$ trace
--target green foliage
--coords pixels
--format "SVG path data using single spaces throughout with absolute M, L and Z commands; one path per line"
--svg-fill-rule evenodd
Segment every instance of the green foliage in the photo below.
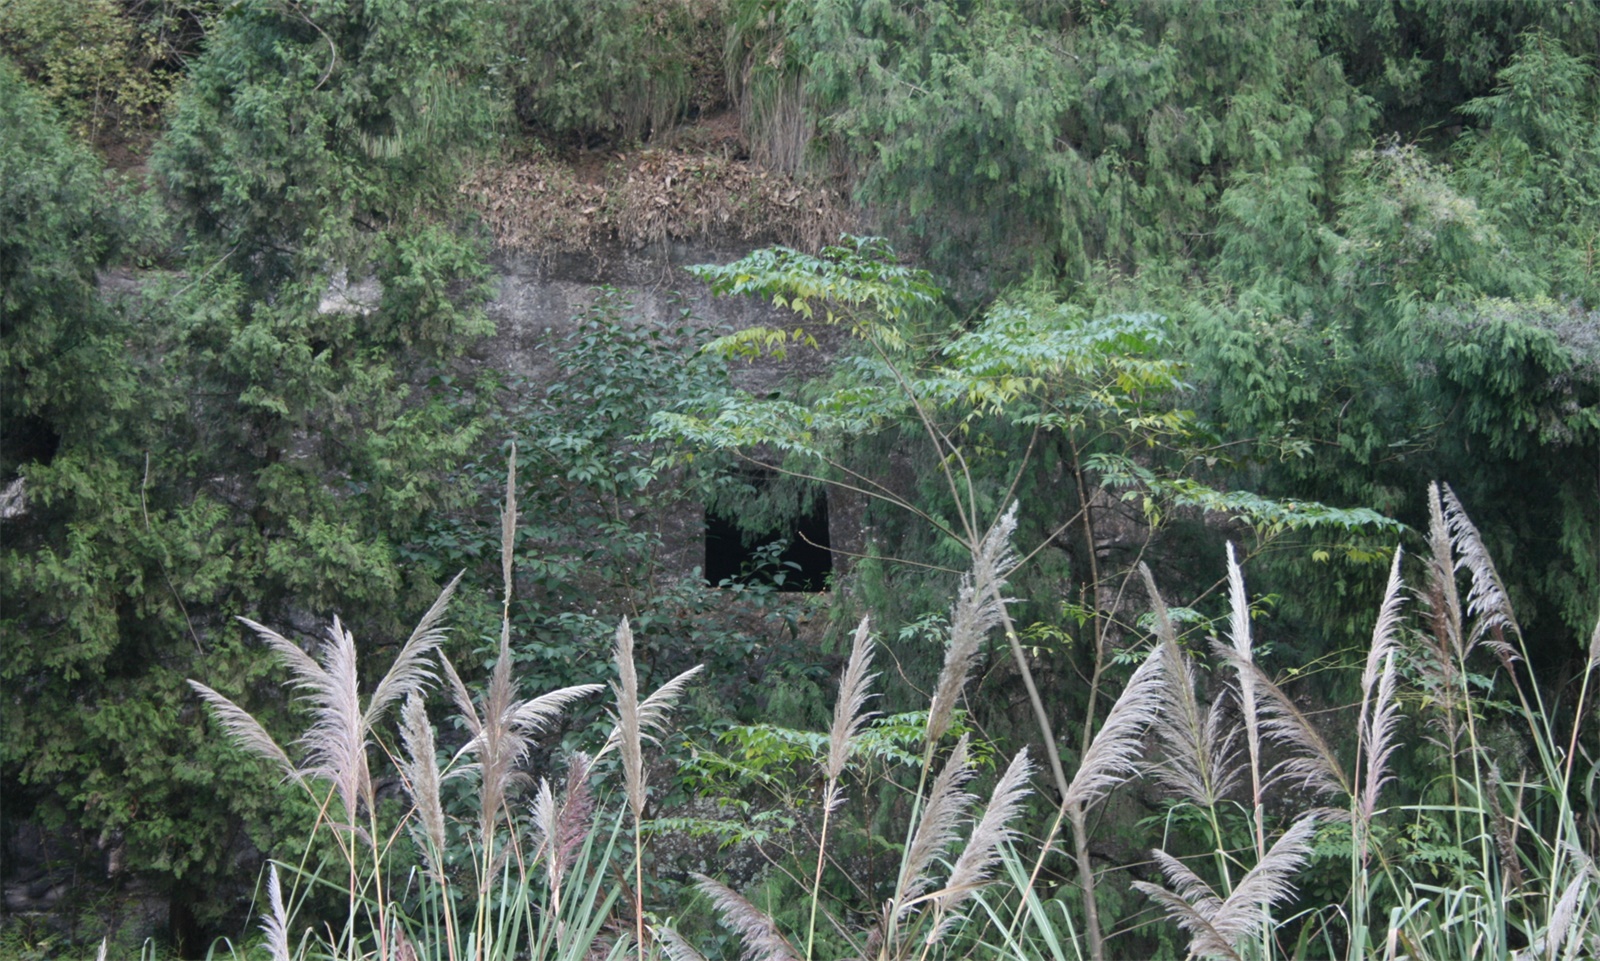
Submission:
M 1251 179 L 1278 187 L 1284 167 L 1297 170 L 1282 201 L 1292 205 L 1324 196 L 1342 154 L 1371 118 L 1370 105 L 1345 80 L 1338 61 L 1319 49 L 1301 4 L 1276 3 L 1142 3 L 1047 5 L 1027 4 L 789 4 L 782 7 L 825 130 L 850 150 L 863 199 L 892 209 L 942 266 L 958 270 L 1034 270 L 1081 283 L 1103 262 L 1129 268 L 1161 267 L 1170 279 L 1211 250 L 1203 232 L 1217 200 Z
M 88 438 L 105 431 L 108 420 L 128 405 L 132 391 L 123 339 L 130 332 L 121 315 L 98 296 L 95 272 L 111 263 L 129 230 L 117 206 L 104 202 L 108 184 L 97 160 L 68 136 L 42 98 L 26 86 L 9 64 L 0 63 L 0 215 L 8 226 L 0 243 L 0 375 L 6 384 L 0 415 L 6 425 L 4 447 L 0 449 L 0 473 L 9 483 L 22 463 L 39 457 L 66 430 Z M 99 377 L 84 378 L 82 371 L 97 371 Z
M 1463 119 L 1459 106 L 1492 90 L 1496 72 L 1506 64 L 1524 35 L 1537 30 L 1571 45 L 1569 49 L 1580 56 L 1593 49 L 1600 26 L 1600 8 L 1593 3 L 1561 0 L 1521 0 L 1517 2 L 1481 2 L 1477 0 L 1338 0 L 1312 9 L 1323 43 L 1339 57 L 1353 83 L 1374 100 L 1380 111 L 1379 131 L 1417 139 L 1448 137 Z
M 234 5 L 208 39 L 206 52 L 195 64 L 169 133 L 157 151 L 156 166 L 196 236 L 228 252 L 231 266 L 258 283 L 303 282 L 330 267 L 357 266 L 386 233 L 421 220 L 421 205 L 438 206 L 467 147 L 483 138 L 490 115 L 476 78 L 483 23 L 468 2 L 433 0 L 427 3 L 335 2 L 308 8 L 255 1 Z
M 518 119 L 538 135 L 583 143 L 633 141 L 665 133 L 687 112 L 716 107 L 724 98 L 720 76 L 721 4 L 696 0 L 536 0 L 507 6 L 506 73 Z
M 1559 298 L 1576 298 L 1591 305 L 1600 301 L 1600 131 L 1600 88 L 1593 66 L 1545 33 L 1532 32 L 1522 35 L 1517 51 L 1499 74 L 1494 92 L 1461 105 L 1461 111 L 1483 125 L 1463 141 L 1461 182 L 1482 205 L 1498 213 L 1529 268 L 1538 272 L 1543 287 Z
M 433 586 L 401 576 L 397 552 L 425 518 L 453 502 L 450 472 L 481 434 L 471 410 L 421 386 L 489 326 L 480 309 L 487 273 L 480 240 L 448 227 L 446 156 L 461 153 L 475 108 L 463 52 L 475 24 L 463 4 L 365 3 L 308 8 L 236 4 L 214 31 L 181 101 L 160 161 L 188 239 L 186 273 L 142 276 L 134 292 L 115 298 L 98 288 L 96 271 L 113 265 L 124 235 L 172 261 L 171 224 L 105 186 L 93 161 L 50 124 L 40 101 L 5 67 L 4 177 L 8 230 L 5 277 L 6 482 L 22 474 L 26 506 L 5 522 L 5 683 L 30 696 L 6 703 L 5 814 L 76 829 L 116 853 L 122 870 L 152 872 L 183 905 L 231 871 L 245 830 L 268 850 L 289 813 L 269 791 L 216 789 L 252 772 L 206 736 L 180 679 L 200 671 L 242 696 L 261 683 L 261 650 L 240 642 L 225 613 L 322 609 L 342 600 L 353 623 L 381 634 L 398 629 L 396 613 Z M 234 907 L 221 897 L 203 908 L 205 924 Z M 284 709 L 274 698 L 262 710 L 274 724 Z
M 120 139 L 138 142 L 147 138 L 174 97 L 185 65 L 221 5 L 214 0 L 8 0 L 0 12 L 0 48 L 72 123 L 97 143 L 110 146 Z

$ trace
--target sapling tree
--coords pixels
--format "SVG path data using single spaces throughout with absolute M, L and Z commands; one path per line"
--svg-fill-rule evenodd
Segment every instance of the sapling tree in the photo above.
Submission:
M 657 430 L 705 448 L 725 450 L 806 480 L 835 485 L 901 510 L 973 559 L 983 555 L 983 543 L 1016 523 L 1006 512 L 1019 493 L 1026 502 L 1051 489 L 1075 507 L 1032 522 L 1037 540 L 1018 551 L 1024 563 L 1066 538 L 1082 537 L 1087 570 L 1071 572 L 1085 596 L 1092 597 L 1090 639 L 1094 652 L 1088 712 L 1081 720 L 1085 759 L 1098 725 L 1096 699 L 1132 570 L 1103 570 L 1097 522 L 1118 505 L 1136 505 L 1146 544 L 1166 516 L 1181 510 L 1219 515 L 1252 534 L 1251 554 L 1276 545 L 1286 534 L 1322 527 L 1338 532 L 1395 526 L 1380 515 L 1218 489 L 1206 483 L 1205 468 L 1217 459 L 1208 428 L 1180 404 L 1187 391 L 1182 364 L 1169 354 L 1164 320 L 1151 314 L 1096 317 L 1047 299 L 1022 297 L 998 303 L 968 328 L 941 311 L 941 295 L 927 273 L 899 264 L 882 240 L 848 238 L 815 258 L 782 248 L 759 252 L 731 265 L 695 268 L 715 293 L 765 297 L 802 317 L 793 329 L 749 328 L 710 346 L 730 359 L 807 344 L 811 322 L 845 325 L 864 348 L 839 362 L 833 380 L 804 401 L 724 391 L 656 415 Z M 860 442 L 879 436 L 920 451 L 937 483 L 912 495 L 859 457 Z M 1002 627 L 1044 743 L 1054 746 L 1053 714 L 1040 695 L 1014 625 L 1000 603 L 996 625 Z M 1062 803 L 1075 796 L 1057 750 L 1044 754 Z M 1102 951 L 1098 921 L 1091 910 L 1087 919 L 1090 943 Z M 1082 812 L 1075 818 L 1081 863 L 1087 859 Z

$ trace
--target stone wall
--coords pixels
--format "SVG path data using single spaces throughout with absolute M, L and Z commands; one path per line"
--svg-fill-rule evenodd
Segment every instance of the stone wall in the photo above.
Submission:
M 617 248 L 592 254 L 530 255 L 501 250 L 493 258 L 498 288 L 486 311 L 496 324 L 496 334 L 473 352 L 472 362 L 528 377 L 536 382 L 562 375 L 549 346 L 560 334 L 573 330 L 601 286 L 615 287 L 633 306 L 624 319 L 632 323 L 675 326 L 684 307 L 712 326 L 740 329 L 756 326 L 794 327 L 795 314 L 751 298 L 713 298 L 705 284 L 692 277 L 684 268 L 697 264 L 732 262 L 750 251 L 750 247 L 707 243 L 677 243 L 640 250 Z M 735 371 L 735 384 L 758 394 L 770 394 L 805 379 L 822 376 L 849 336 L 844 330 L 818 323 L 807 329 L 818 341 L 818 349 L 795 348 L 781 361 L 767 358 L 751 362 Z M 668 554 L 662 576 L 677 577 L 704 563 L 704 515 L 699 509 L 687 508 L 680 514 L 656 519 Z M 846 567 L 845 558 L 862 553 L 864 505 L 856 498 L 829 491 L 830 533 L 837 571 Z

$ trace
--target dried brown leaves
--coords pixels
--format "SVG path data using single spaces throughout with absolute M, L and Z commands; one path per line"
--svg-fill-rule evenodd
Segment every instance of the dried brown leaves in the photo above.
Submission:
M 653 148 L 613 154 L 611 162 L 593 176 L 583 177 L 578 167 L 543 155 L 477 168 L 460 188 L 478 209 L 500 247 L 539 253 L 588 252 L 612 243 L 638 248 L 673 240 L 689 240 L 713 236 L 778 242 L 813 251 L 853 226 L 856 218 L 843 191 L 830 186 L 770 172 L 751 162 L 689 150 Z

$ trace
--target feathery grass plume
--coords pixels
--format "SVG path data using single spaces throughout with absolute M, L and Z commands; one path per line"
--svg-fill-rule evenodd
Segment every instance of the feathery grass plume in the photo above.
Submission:
M 616 700 L 616 723 L 610 736 L 597 755 L 597 759 L 613 748 L 619 750 L 624 772 L 624 788 L 633 822 L 634 850 L 633 912 L 635 921 L 635 940 L 639 961 L 644 961 L 645 955 L 642 866 L 643 846 L 642 822 L 647 794 L 642 750 L 644 739 L 655 740 L 653 732 L 663 726 L 668 712 L 691 678 L 701 670 L 704 665 L 697 665 L 664 684 L 647 698 L 640 700 L 634 653 L 634 638 L 628 620 L 624 617 L 616 632 L 614 655 L 619 677 L 612 685 Z
M 1138 565 L 1152 606 L 1153 619 L 1158 642 L 1149 657 L 1160 661 L 1162 677 L 1159 708 L 1150 724 L 1167 748 L 1166 760 L 1154 767 L 1166 784 L 1202 806 L 1210 806 L 1231 788 L 1238 775 L 1231 768 L 1233 734 L 1221 732 L 1221 698 L 1216 699 L 1206 717 L 1201 717 L 1193 665 L 1177 642 L 1177 634 L 1166 605 L 1147 565 Z M 1219 776 L 1227 783 L 1219 788 L 1216 782 Z
M 429 657 L 445 640 L 446 632 L 441 623 L 451 598 L 465 574 L 463 569 L 447 584 L 415 627 L 391 666 L 374 690 L 369 700 L 364 721 L 369 728 L 374 727 L 389 705 L 405 698 L 437 680 L 427 663 Z
M 840 683 L 830 735 L 825 774 L 830 782 L 836 782 L 842 774 L 850 753 L 851 744 L 862 726 L 871 714 L 863 710 L 870 695 L 868 688 L 878 674 L 868 674 L 874 654 L 874 646 L 870 636 L 868 617 L 863 617 L 854 635 L 849 661 Z M 836 799 L 830 799 L 830 807 L 836 806 Z
M 1139 773 L 1143 735 L 1159 715 L 1165 671 L 1162 656 L 1153 651 L 1136 669 L 1085 753 L 1069 787 L 1063 804 L 1084 811 L 1127 779 Z
M 1013 840 L 1017 836 L 1011 824 L 1030 791 L 1027 782 L 1035 770 L 1025 748 L 1016 754 L 992 791 L 988 805 L 955 863 L 945 887 L 931 896 L 940 919 L 927 936 L 927 944 L 937 943 L 958 917 L 954 912 L 979 888 L 988 883 L 991 873 L 1000 860 L 1000 846 Z
M 1000 589 L 1016 562 L 1010 551 L 1010 542 L 1017 523 L 1017 503 L 1013 504 L 983 538 L 974 554 L 972 571 L 962 577 L 957 602 L 952 609 L 949 645 L 930 706 L 927 739 L 930 744 L 936 743 L 946 732 L 983 640 L 989 631 L 1001 622 L 1004 603 Z
M 1160 705 L 1151 727 L 1165 748 L 1163 759 L 1150 766 L 1161 783 L 1202 808 L 1212 808 L 1231 792 L 1238 782 L 1240 772 L 1236 763 L 1236 731 L 1227 724 L 1224 698 L 1218 697 L 1203 714 L 1197 697 L 1194 667 L 1189 658 L 1172 639 L 1164 639 L 1150 658 L 1162 660 L 1163 684 L 1159 685 Z
M 1392 737 L 1398 722 L 1398 704 L 1395 697 L 1396 676 L 1395 661 L 1399 648 L 1397 635 L 1404 598 L 1400 571 L 1403 551 L 1397 547 L 1361 679 L 1363 693 L 1357 735 L 1359 751 L 1357 773 L 1359 790 L 1358 811 L 1360 822 L 1367 825 L 1375 812 L 1378 794 L 1390 778 L 1386 770 L 1388 760 L 1393 752 Z M 1363 842 L 1362 857 L 1366 856 Z
M 1363 715 L 1369 702 L 1372 687 L 1387 656 L 1398 649 L 1398 631 L 1404 599 L 1402 592 L 1404 586 L 1400 573 L 1403 549 L 1397 545 L 1379 615 L 1375 625 L 1361 680 L 1363 691 Z
M 533 806 L 533 834 L 535 842 L 535 858 L 544 858 L 552 885 L 558 885 L 572 864 L 573 858 L 590 831 L 595 800 L 589 781 L 591 762 L 589 756 L 582 752 L 573 752 L 568 761 L 568 769 L 563 792 L 559 803 L 548 779 L 542 779 Z
M 1137 881 L 1131 886 L 1155 900 L 1178 925 L 1191 936 L 1190 953 L 1201 957 L 1239 959 L 1238 946 L 1256 937 L 1267 918 L 1267 909 L 1292 898 L 1294 890 L 1289 880 L 1307 861 L 1316 824 L 1315 815 L 1304 815 L 1281 835 L 1258 864 L 1243 876 L 1227 898 L 1221 898 L 1183 863 L 1160 850 L 1151 853 L 1174 891 L 1148 882 Z
M 492 676 L 481 719 L 470 701 L 460 705 L 467 726 L 476 732 L 455 754 L 444 781 L 477 773 L 480 783 L 480 837 L 489 838 L 506 806 L 506 800 L 513 788 L 526 777 L 517 768 L 530 752 L 533 737 L 553 720 L 572 702 L 603 690 L 600 684 L 573 685 L 523 701 L 511 700 L 511 686 L 508 677 L 499 685 Z M 502 647 L 502 662 L 509 664 L 511 659 L 508 648 Z M 461 763 L 468 755 L 476 758 L 471 763 Z M 502 673 L 498 663 L 494 675 Z
M 674 928 L 664 925 L 658 925 L 655 929 L 656 940 L 670 961 L 706 961 L 705 957 L 696 949 Z
M 574 701 L 603 690 L 604 686 L 597 683 L 588 683 L 561 688 L 529 699 L 513 701 L 502 710 L 498 725 L 501 748 L 508 756 L 512 764 L 521 763 L 531 748 L 531 737 L 547 727 Z M 457 750 L 456 758 L 481 751 L 489 736 L 487 726 L 479 724 L 476 734 Z
M 843 801 L 840 780 L 850 753 L 851 744 L 869 715 L 864 711 L 870 683 L 877 675 L 869 674 L 873 653 L 868 617 L 863 617 L 854 635 L 849 661 L 840 682 L 829 740 L 829 751 L 825 765 L 825 785 L 823 795 L 823 817 L 817 845 L 818 849 L 812 884 L 809 919 L 807 927 L 805 959 L 812 959 L 815 941 L 815 923 L 820 897 L 821 880 L 825 861 L 827 838 L 832 814 Z
M 1571 881 L 1558 899 L 1551 913 L 1547 946 L 1543 956 L 1553 958 L 1559 956 L 1574 960 L 1583 948 L 1577 925 L 1579 906 L 1587 893 L 1590 881 L 1587 873 L 1580 873 Z M 1570 938 L 1572 942 L 1566 954 L 1560 954 L 1562 946 Z M 1596 935 L 1591 929 L 1590 935 L 1593 939 Z
M 1550 910 L 1548 925 L 1542 935 L 1524 952 L 1512 955 L 1518 959 L 1576 959 L 1586 946 L 1593 958 L 1596 947 L 1600 947 L 1600 928 L 1595 927 L 1594 904 L 1589 904 L 1587 910 L 1591 913 L 1587 946 L 1579 922 L 1591 883 L 1600 876 L 1593 861 L 1580 849 L 1573 847 L 1569 850 L 1580 869 L 1563 890 Z M 1564 943 L 1567 947 L 1566 953 L 1561 953 Z
M 392 927 L 393 935 L 393 946 L 389 956 L 394 961 L 419 961 L 416 948 L 406 934 L 403 925 L 397 924 Z
M 1263 735 L 1288 749 L 1289 755 L 1266 772 L 1263 778 L 1263 791 L 1280 782 L 1287 782 L 1318 795 L 1351 795 L 1351 784 L 1336 753 L 1309 718 L 1285 691 L 1255 664 L 1236 664 L 1236 669 L 1252 671 L 1259 696 L 1258 706 L 1261 716 L 1260 728 Z M 1232 652 L 1219 646 L 1219 653 L 1226 659 Z
M 549 859 L 555 844 L 555 835 L 559 809 L 555 799 L 554 790 L 548 778 L 541 776 L 530 806 L 531 823 L 530 828 L 530 838 L 533 842 L 532 859 L 536 861 Z
M 645 800 L 645 787 L 642 748 L 643 731 L 640 716 L 637 673 L 634 661 L 634 641 L 628 619 L 624 618 L 618 626 L 615 637 L 614 660 L 618 669 L 619 681 L 612 684 L 617 704 L 617 720 L 611 737 L 599 752 L 602 757 L 614 742 L 619 748 L 624 769 L 624 784 L 629 806 L 636 820 L 642 816 Z
M 1162 701 L 1166 659 L 1157 650 L 1151 652 L 1134 672 L 1083 756 L 1063 801 L 1067 807 L 1085 810 L 1125 780 L 1139 773 L 1143 734 L 1159 716 Z M 1140 568 L 1157 615 L 1158 635 L 1164 641 L 1176 638 L 1165 605 L 1146 566 L 1141 563 Z
M 345 810 L 347 824 L 354 825 L 361 803 L 369 798 L 371 787 L 366 752 L 370 730 L 359 698 L 356 654 L 353 637 L 336 616 L 314 659 L 272 629 L 243 617 L 238 619 L 258 634 L 290 669 L 295 677 L 295 686 L 307 692 L 307 698 L 314 705 L 312 726 L 298 741 L 306 749 L 299 770 L 302 778 L 321 777 L 333 783 Z
M 636 817 L 642 816 L 646 790 L 642 751 L 643 741 L 655 741 L 654 732 L 663 728 L 668 713 L 691 679 L 703 669 L 703 665 L 696 665 L 668 681 L 642 701 L 639 696 L 637 672 L 634 655 L 634 638 L 628 621 L 625 617 L 617 628 L 613 658 L 618 670 L 619 680 L 611 685 L 617 701 L 616 723 L 606 742 L 595 756 L 596 761 L 612 750 L 618 750 L 623 761 L 625 789 L 631 809 Z
M 1427 562 L 1428 578 L 1427 592 L 1424 596 L 1429 608 L 1436 643 L 1439 648 L 1440 669 L 1449 673 L 1441 681 L 1441 686 L 1454 688 L 1455 657 L 1464 657 L 1465 651 L 1460 615 L 1461 608 L 1455 577 L 1454 550 L 1437 482 L 1429 485 L 1429 526 L 1428 537 L 1430 552 Z
M 427 717 L 422 695 L 414 690 L 408 694 L 402 710 L 402 737 L 405 753 L 397 764 L 414 804 L 420 829 L 417 839 L 428 871 L 442 888 L 447 882 L 442 861 L 447 845 L 445 821 L 440 792 L 441 776 L 438 766 L 433 728 Z
M 289 920 L 282 896 L 281 887 L 276 865 L 270 863 L 267 887 L 268 901 L 268 912 L 262 916 L 261 925 L 269 955 L 272 961 L 289 961 L 290 957 L 288 928 Z
M 963 734 L 939 774 L 933 782 L 906 850 L 892 906 L 891 927 L 909 911 L 915 901 L 932 883 L 930 872 L 934 860 L 946 851 L 957 836 L 957 829 L 964 813 L 976 797 L 961 789 L 976 773 L 968 758 L 969 736 Z
M 1525 881 L 1521 853 L 1518 846 L 1518 836 L 1523 825 L 1528 823 L 1528 813 L 1524 808 L 1524 789 L 1527 782 L 1527 770 L 1519 773 L 1512 808 L 1509 816 L 1499 794 L 1508 787 L 1496 762 L 1490 761 L 1485 771 L 1482 798 L 1486 800 L 1490 816 L 1488 822 L 1500 860 L 1500 867 L 1513 889 L 1520 889 Z
M 1457 555 L 1456 570 L 1468 570 L 1471 580 L 1467 598 L 1467 613 L 1474 620 L 1471 632 L 1466 640 L 1464 656 L 1481 643 L 1486 644 L 1504 663 L 1518 659 L 1517 649 L 1503 639 L 1505 630 L 1520 635 L 1520 630 L 1507 592 L 1480 534 L 1448 484 L 1439 484 L 1439 495 L 1442 501 L 1444 519 Z
M 456 706 L 460 720 L 472 735 L 477 736 L 482 728 L 482 720 L 479 716 L 476 705 L 469 690 L 444 652 L 440 651 L 439 655 L 440 665 L 445 677 L 446 685 Z
M 1377 690 L 1370 722 L 1365 729 L 1362 750 L 1367 767 L 1361 786 L 1358 814 L 1363 825 L 1369 824 L 1376 813 L 1379 794 L 1392 777 L 1386 769 L 1394 750 L 1394 733 L 1398 725 L 1399 709 L 1396 693 L 1397 674 L 1395 667 L 1396 653 L 1391 651 L 1386 657 L 1377 685 Z M 1362 856 L 1366 856 L 1364 830 Z
M 464 722 L 473 736 L 455 753 L 447 779 L 475 772 L 479 777 L 479 835 L 487 854 L 493 850 L 492 838 L 501 817 L 510 818 L 507 799 L 514 787 L 527 778 L 518 768 L 531 748 L 532 738 L 573 701 L 604 689 L 598 684 L 573 685 L 524 700 L 518 700 L 512 671 L 514 660 L 510 642 L 510 606 L 513 590 L 514 539 L 518 516 L 516 494 L 516 450 L 513 445 L 509 458 L 504 507 L 501 514 L 502 622 L 495 663 L 480 711 L 473 703 L 471 695 L 447 657 L 439 656 L 445 679 Z M 479 885 L 488 885 L 494 873 L 492 860 L 482 872 Z M 458 763 L 469 754 L 476 759 L 470 764 Z
M 698 873 L 690 875 L 696 880 L 696 887 L 710 899 L 718 912 L 722 923 L 737 935 L 743 948 L 740 961 L 799 961 L 799 955 L 779 930 L 773 919 L 730 888 L 711 878 Z
M 526 740 L 518 738 L 512 724 L 516 707 L 514 682 L 511 673 L 513 659 L 510 647 L 510 608 L 514 583 L 514 539 L 517 522 L 516 477 L 516 449 L 514 443 L 509 452 L 504 504 L 501 514 L 502 618 L 496 661 L 486 692 L 480 726 L 471 741 L 458 751 L 457 758 L 469 753 L 476 757 L 473 767 L 479 774 L 480 790 L 479 832 L 488 866 L 481 869 L 480 885 L 486 890 L 495 871 L 492 858 L 494 830 L 502 814 L 509 818 L 506 799 L 517 773 L 516 765 L 526 747 Z
M 303 782 L 303 774 L 285 752 L 255 718 L 227 698 L 206 685 L 192 679 L 187 682 L 210 707 L 214 716 L 226 732 L 240 747 L 273 761 L 283 770 L 285 779 Z
M 336 617 L 315 659 L 275 631 L 249 619 L 240 617 L 292 671 L 295 686 L 305 691 L 314 706 L 314 723 L 300 740 L 305 749 L 304 761 L 296 767 L 266 731 L 238 706 L 205 685 L 190 680 L 191 686 L 211 705 L 225 729 L 244 747 L 282 764 L 296 780 L 319 776 L 333 782 L 346 812 L 345 826 L 354 827 L 361 804 L 370 804 L 372 788 L 366 753 L 373 724 L 396 696 L 424 687 L 432 678 L 425 661 L 443 638 L 436 625 L 444 607 L 437 600 L 400 654 L 382 678 L 367 709 L 362 708 L 358 686 L 357 663 L 354 639 Z M 451 581 L 440 597 L 447 600 L 457 581 Z
M 1089 848 L 1088 809 L 1126 779 L 1139 772 L 1143 734 L 1158 715 L 1165 673 L 1163 657 L 1153 651 L 1136 669 L 1083 754 L 1078 769 L 1063 794 L 1061 808 L 1069 820 L 1074 846 L 1073 854 L 1083 901 L 1085 931 L 1093 961 L 1104 961 L 1104 943 L 1099 920 L 1095 876 Z M 1166 609 L 1146 565 L 1139 565 L 1157 614 L 1158 630 L 1164 641 L 1176 639 Z
M 1238 692 L 1245 726 L 1246 746 L 1249 754 L 1252 794 L 1257 849 L 1256 853 L 1259 858 L 1265 850 L 1264 831 L 1261 816 L 1263 797 L 1260 721 L 1257 692 L 1257 672 L 1253 658 L 1253 644 L 1249 621 L 1249 604 L 1242 573 L 1232 541 L 1226 543 L 1230 605 L 1230 636 L 1232 640 Z

